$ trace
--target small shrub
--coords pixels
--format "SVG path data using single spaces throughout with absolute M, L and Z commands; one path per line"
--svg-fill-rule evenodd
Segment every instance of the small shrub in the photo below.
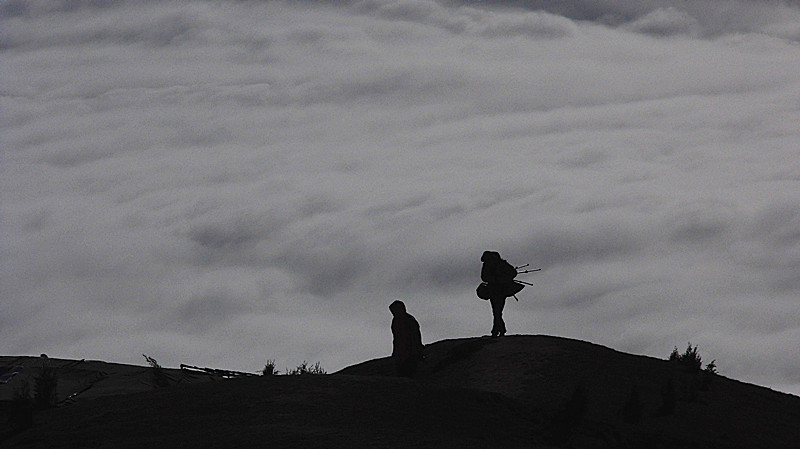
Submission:
M 702 391 L 706 391 L 710 390 L 711 385 L 713 381 L 717 374 L 715 360 L 712 360 L 705 368 L 702 373 L 702 378 L 700 387 Z
M 702 359 L 699 354 L 697 344 L 693 348 L 690 341 L 683 355 L 679 353 L 676 346 L 670 355 L 669 361 L 678 363 L 688 371 L 699 371 L 702 365 Z
M 293 370 L 287 371 L 286 375 L 308 375 L 306 374 L 315 375 L 322 375 L 327 374 L 325 370 L 321 367 L 320 362 L 318 362 L 312 366 L 309 367 L 307 362 L 305 360 Z
M 276 368 L 275 361 L 272 359 L 268 359 L 265 366 L 262 371 L 262 375 L 265 376 L 271 376 L 279 374 L 279 372 Z
M 144 354 L 143 356 L 151 367 L 151 370 L 153 379 L 153 383 L 156 388 L 168 387 L 170 383 L 167 375 L 163 368 L 161 367 L 155 359 Z

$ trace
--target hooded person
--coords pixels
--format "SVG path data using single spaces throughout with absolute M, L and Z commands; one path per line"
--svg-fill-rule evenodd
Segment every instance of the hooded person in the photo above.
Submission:
M 406 311 L 405 305 L 402 301 L 396 300 L 388 307 L 393 316 L 391 327 L 393 338 L 393 348 L 392 357 L 395 362 L 397 375 L 403 377 L 413 377 L 416 371 L 417 366 L 417 362 L 423 358 L 423 347 L 419 323 L 415 318 Z

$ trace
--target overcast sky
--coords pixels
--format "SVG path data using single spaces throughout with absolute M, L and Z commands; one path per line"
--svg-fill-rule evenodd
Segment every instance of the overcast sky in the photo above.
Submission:
M 424 342 L 489 334 L 491 307 L 475 296 L 483 250 L 495 250 L 512 263 L 544 269 L 521 278 L 534 283 L 505 307 L 509 333 L 556 335 L 590 341 L 622 351 L 664 358 L 691 343 L 726 376 L 800 395 L 800 7 L 798 3 L 761 0 L 643 0 L 519 1 L 136 1 L 2 1 L 0 5 L 1 161 L 0 353 L 144 364 L 143 353 L 172 368 L 181 363 L 256 372 L 271 358 L 281 370 L 317 360 L 328 372 L 391 353 L 389 302 L 401 298 L 421 323 Z

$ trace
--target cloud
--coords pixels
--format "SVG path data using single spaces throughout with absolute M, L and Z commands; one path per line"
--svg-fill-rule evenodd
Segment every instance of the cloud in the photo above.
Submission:
M 573 22 L 560 16 L 539 12 L 510 12 L 501 10 L 495 11 L 482 8 L 467 7 L 451 8 L 433 0 L 364 0 L 356 3 L 355 7 L 359 12 L 390 20 L 421 24 L 440 28 L 449 32 L 457 34 L 479 35 L 486 37 L 508 37 L 519 36 L 531 38 L 557 38 L 569 36 L 576 30 Z
M 685 12 L 671 7 L 667 8 L 661 8 L 647 14 L 627 24 L 625 28 L 638 32 L 660 36 L 688 35 L 691 36 L 698 34 L 700 26 L 696 19 L 692 17 Z
M 16 7 L 13 2 L 6 4 L 6 13 L 10 18 L 8 25 L 12 28 L 3 44 L 4 49 L 22 48 L 31 49 L 66 46 L 141 45 L 149 47 L 163 47 L 169 45 L 180 45 L 181 40 L 195 39 L 200 36 L 191 34 L 200 31 L 205 24 L 191 9 L 176 7 L 165 9 L 158 17 L 142 21 L 136 20 L 143 15 L 136 13 L 143 7 L 139 5 L 131 7 L 132 14 L 129 20 L 119 21 L 115 11 L 113 2 L 109 2 L 102 8 L 90 8 L 95 20 L 86 23 L 79 13 L 87 9 L 78 2 L 65 2 L 63 6 L 67 13 L 61 15 L 61 21 L 48 27 L 30 28 L 22 26 L 25 21 L 20 18 L 57 12 L 62 9 L 54 3 L 49 7 L 42 7 L 44 2 L 33 2 L 30 8 Z M 69 5 L 75 3 L 75 10 L 69 12 Z
M 798 56 L 792 31 L 798 8 L 788 4 L 733 2 L 722 12 L 714 2 L 451 2 L 387 1 L 327 2 L 5 2 L 2 9 L 2 175 L 0 297 L 4 310 L 0 335 L 7 351 L 139 363 L 143 351 L 167 367 L 185 363 L 256 371 L 270 357 L 280 365 L 319 360 L 330 370 L 388 353 L 388 303 L 401 297 L 421 322 L 426 340 L 485 334 L 490 318 L 487 304 L 475 297 L 482 251 L 493 248 L 514 263 L 544 268 L 506 309 L 510 331 L 580 337 L 618 349 L 662 357 L 690 340 L 728 376 L 797 391 L 791 372 L 797 331 L 798 199 Z M 767 373 L 757 368 L 764 362 L 777 368 Z
M 731 33 L 767 32 L 778 23 L 782 29 L 793 29 L 792 23 L 796 24 L 800 18 L 795 4 L 770 0 L 749 1 L 745 0 L 696 0 L 689 2 L 673 0 L 617 1 L 595 0 L 581 0 L 566 2 L 547 0 L 497 0 L 491 1 L 459 0 L 447 2 L 456 5 L 488 5 L 546 12 L 575 20 L 599 23 L 615 27 L 620 26 L 638 31 L 661 36 L 669 36 L 678 34 L 697 33 L 705 37 L 716 37 Z

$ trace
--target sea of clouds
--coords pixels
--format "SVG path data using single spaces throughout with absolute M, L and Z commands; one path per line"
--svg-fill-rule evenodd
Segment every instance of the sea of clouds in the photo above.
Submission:
M 492 325 L 489 305 L 476 297 L 482 251 L 495 249 L 511 262 L 544 270 L 521 278 L 534 283 L 506 305 L 509 333 L 560 335 L 661 358 L 690 342 L 726 376 L 800 394 L 800 6 L 797 2 L 759 0 L 401 1 L 6 1 L 0 3 L 0 352 L 144 364 L 143 352 L 168 367 L 183 363 L 255 372 L 272 358 L 281 370 L 317 360 L 329 371 L 391 353 L 389 302 L 401 298 L 421 323 L 424 341 L 484 335 Z

